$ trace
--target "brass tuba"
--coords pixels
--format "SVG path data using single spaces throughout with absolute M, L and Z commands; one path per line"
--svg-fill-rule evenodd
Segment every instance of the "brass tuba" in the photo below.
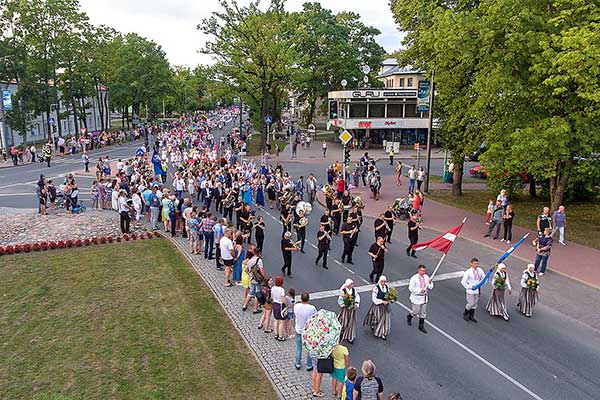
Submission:
M 336 193 L 334 189 L 328 184 L 327 184 L 322 187 L 322 190 L 325 196 L 333 200 L 336 196 Z
M 286 205 L 292 201 L 294 197 L 294 192 L 288 189 L 280 196 L 280 202 L 282 205 Z
M 304 211 L 304 215 L 306 216 L 310 214 L 312 210 L 312 206 L 310 203 L 302 201 L 301 201 L 297 203 L 295 210 L 296 214 L 300 215 L 299 213 L 301 210 Z
M 360 196 L 357 196 L 353 198 L 353 204 L 357 209 L 358 210 L 363 210 L 365 206 Z

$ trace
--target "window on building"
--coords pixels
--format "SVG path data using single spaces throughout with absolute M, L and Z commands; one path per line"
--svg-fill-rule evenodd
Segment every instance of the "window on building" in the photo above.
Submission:
M 413 87 L 413 78 L 407 78 L 407 87 Z
M 403 104 L 393 103 L 388 103 L 387 106 L 387 118 L 402 118 L 403 116 Z
M 400 78 L 399 81 L 399 87 L 404 87 L 404 78 Z
M 366 118 L 367 114 L 367 105 L 364 103 L 358 103 L 352 104 L 351 102 L 350 107 L 349 114 L 349 118 Z
M 405 117 L 408 118 L 419 118 L 421 114 L 416 111 L 416 104 L 405 104 Z
M 369 106 L 369 118 L 384 118 L 385 116 L 385 104 L 379 103 L 370 103 Z

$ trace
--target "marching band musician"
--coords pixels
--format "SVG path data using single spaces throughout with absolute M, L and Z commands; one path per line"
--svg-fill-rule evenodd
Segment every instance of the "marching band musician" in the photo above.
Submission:
M 357 312 L 360 302 L 360 296 L 353 286 L 353 279 L 346 279 L 340 290 L 338 298 L 338 303 L 341 308 L 340 312 L 338 315 L 338 319 L 342 327 L 342 332 L 340 341 L 347 340 L 351 345 L 354 341 L 356 336 L 357 324 Z
M 281 204 L 281 212 L 280 219 L 282 223 L 283 233 L 287 232 L 291 230 L 291 221 L 292 217 L 291 213 L 292 213 L 290 206 L 287 204 Z
M 417 222 L 418 215 L 415 213 L 411 213 L 410 218 L 407 225 L 408 235 L 409 241 L 410 243 L 406 250 L 407 255 L 413 257 L 417 259 L 416 252 L 412 246 L 418 243 L 418 239 L 419 225 Z
M 305 212 L 303 209 L 299 209 L 294 214 L 294 227 L 296 231 L 297 235 L 297 239 L 301 242 L 300 248 L 300 252 L 304 254 L 304 248 L 306 236 L 306 225 L 307 219 L 305 216 Z
M 330 238 L 331 237 L 332 231 L 332 221 L 330 217 L 330 213 L 329 209 L 325 209 L 323 214 L 320 218 L 320 226 L 323 226 L 324 230 L 329 233 Z M 331 250 L 330 244 L 329 243 L 328 250 Z
M 342 264 L 347 259 L 349 264 L 353 264 L 352 257 L 353 252 L 354 248 L 354 240 L 353 236 L 354 236 L 356 232 L 356 228 L 352 224 L 350 218 L 341 226 L 341 231 L 343 242 L 344 248 L 343 246 L 342 260 Z
M 242 201 L 236 195 L 234 202 L 234 207 L 236 214 L 235 213 L 236 219 L 236 230 L 241 230 L 242 224 L 241 218 L 240 218 L 242 213 L 244 209 L 244 205 Z
M 391 204 L 384 213 L 384 220 L 386 221 L 387 225 L 387 242 L 391 244 L 391 239 L 393 231 L 394 223 L 394 219 L 395 219 L 393 211 Z
M 374 228 L 375 238 L 380 237 L 386 237 L 387 233 L 387 226 L 386 222 L 384 218 L 384 213 L 380 213 L 378 218 L 374 220 Z
M 318 264 L 321 258 L 323 258 L 322 268 L 328 269 L 327 264 L 327 257 L 331 239 L 330 233 L 327 231 L 323 225 L 320 225 L 319 230 L 317 233 L 317 237 L 318 243 L 317 247 L 318 251 L 318 255 L 315 261 L 315 265 L 319 265 Z
M 389 302 L 385 298 L 389 290 L 387 283 L 387 279 L 383 274 L 378 278 L 378 282 L 373 289 L 372 294 L 372 304 L 367 313 L 363 322 L 363 326 L 369 326 L 373 332 L 375 336 L 385 340 L 391 330 L 391 320 L 388 306 Z
M 478 258 L 471 258 L 470 267 L 465 272 L 461 281 L 462 286 L 465 288 L 466 294 L 466 306 L 463 315 L 464 321 L 471 321 L 477 323 L 477 320 L 473 317 L 480 297 L 480 289 L 474 289 L 475 286 L 483 279 L 485 275 L 482 269 L 478 265 Z
M 263 248 L 265 231 L 266 227 L 264 221 L 264 219 L 262 215 L 257 216 L 257 223 L 253 225 L 254 230 L 255 228 L 256 247 L 262 252 Z
M 283 236 L 281 243 L 281 247 L 283 259 L 284 263 L 281 269 L 282 273 L 286 274 L 287 271 L 287 277 L 291 279 L 292 277 L 291 273 L 292 261 L 292 251 L 298 251 L 299 249 L 291 240 L 292 235 L 290 231 L 286 231 Z
M 342 222 L 342 209 L 341 202 L 337 197 L 334 201 L 333 207 L 331 210 L 331 217 L 333 221 L 333 231 L 335 235 L 339 234 L 341 222 Z M 344 222 L 346 222 L 346 219 L 344 219 Z
M 372 260 L 373 264 L 371 273 L 369 274 L 370 282 L 374 283 L 378 281 L 380 276 L 383 274 L 384 266 L 384 261 L 385 253 L 389 251 L 385 246 L 385 237 L 379 236 L 369 249 L 368 253 Z
M 412 309 L 407 316 L 407 324 L 411 326 L 413 317 L 418 316 L 419 320 L 418 329 L 425 334 L 427 332 L 424 326 L 426 315 L 426 309 L 428 301 L 428 291 L 433 289 L 433 283 L 430 278 L 426 273 L 426 267 L 423 265 L 419 265 L 417 273 L 412 276 L 409 281 L 410 301 L 412 305 Z
M 241 212 L 239 218 L 241 222 L 241 229 L 243 232 L 248 234 L 247 240 L 249 244 L 251 242 L 252 226 L 253 225 L 251 219 L 252 218 L 251 211 L 251 206 L 248 204 L 246 204 Z
M 344 221 L 346 221 L 351 208 L 352 208 L 352 198 L 348 190 L 344 190 L 342 195 L 340 199 L 343 207 L 343 213 L 342 217 Z
M 223 207 L 223 217 L 228 221 L 232 221 L 233 219 L 234 200 L 234 196 L 230 188 L 226 188 L 224 194 L 225 200 L 224 198 Z

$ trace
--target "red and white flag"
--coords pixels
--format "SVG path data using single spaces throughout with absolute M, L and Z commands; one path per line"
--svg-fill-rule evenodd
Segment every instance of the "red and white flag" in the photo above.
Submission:
M 440 251 L 447 254 L 450 248 L 454 242 L 466 220 L 466 217 L 461 224 L 455 227 L 450 229 L 441 235 L 429 241 L 425 242 L 417 243 L 411 247 L 416 251 L 431 247 Z

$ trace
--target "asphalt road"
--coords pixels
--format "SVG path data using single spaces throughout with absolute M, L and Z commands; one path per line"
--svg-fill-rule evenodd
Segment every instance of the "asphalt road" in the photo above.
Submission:
M 419 333 L 416 326 L 408 327 L 405 319 L 409 293 L 404 283 L 398 282 L 400 302 L 393 306 L 391 334 L 386 342 L 373 337 L 369 329 L 359 328 L 357 339 L 353 345 L 349 345 L 351 364 L 359 368 L 364 359 L 372 359 L 378 367 L 378 375 L 383 378 L 386 393 L 398 390 L 406 399 L 458 399 L 473 398 L 496 399 L 600 399 L 600 336 L 599 331 L 585 324 L 585 313 L 598 313 L 595 302 L 578 320 L 547 305 L 547 301 L 556 304 L 568 301 L 573 305 L 573 292 L 599 297 L 597 292 L 565 278 L 555 278 L 552 291 L 542 286 L 539 303 L 532 318 L 525 318 L 515 308 L 523 261 L 508 259 L 509 272 L 514 291 L 507 301 L 511 318 L 509 322 L 491 317 L 484 309 L 490 294 L 490 285 L 484 286 L 477 314 L 479 324 L 467 323 L 461 318 L 466 298 L 459 277 L 472 256 L 478 257 L 483 268 L 487 269 L 499 256 L 498 252 L 459 237 L 442 266 L 428 305 L 428 334 Z M 374 239 L 371 219 L 366 219 L 354 255 L 354 265 L 344 265 L 339 261 L 342 249 L 341 238 L 334 237 L 328 270 L 314 265 L 317 221 L 324 209 L 315 203 L 308 228 L 305 254 L 297 252 L 293 255 L 292 279 L 286 279 L 284 287 L 294 287 L 298 294 L 304 291 L 313 294 L 315 306 L 337 311 L 336 297 L 326 292 L 337 291 L 346 278 L 351 277 L 358 288 L 367 285 L 371 262 L 366 252 Z M 427 250 L 420 252 L 417 260 L 407 257 L 404 251 L 407 245 L 405 224 L 396 224 L 393 241 L 386 256 L 385 274 L 390 282 L 408 279 L 415 271 L 418 264 L 422 263 L 433 269 L 441 253 Z M 5 195 L 34 189 L 19 184 L 36 180 L 42 167 L 31 166 L 0 170 L 0 205 L 36 207 L 35 197 Z M 281 231 L 277 210 L 267 210 L 257 212 L 265 216 L 266 234 L 264 253 L 267 272 L 273 276 L 280 274 L 282 259 L 279 243 Z M 323 180 L 325 165 L 306 165 L 283 162 L 284 167 L 293 175 L 314 173 Z M 82 167 L 78 158 L 58 163 L 47 171 L 46 176 L 57 176 Z M 135 146 L 107 149 L 112 159 L 133 154 Z M 361 293 L 360 324 L 371 302 L 369 289 Z M 436 232 L 425 230 L 420 233 L 422 241 L 435 236 Z M 80 188 L 89 187 L 80 179 Z

